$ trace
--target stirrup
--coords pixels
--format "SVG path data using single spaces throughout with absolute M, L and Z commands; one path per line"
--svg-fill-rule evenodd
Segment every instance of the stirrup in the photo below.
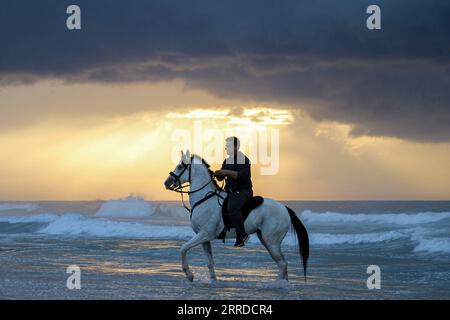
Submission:
M 241 239 L 237 239 L 234 245 L 234 247 L 241 247 L 245 246 L 245 242 L 249 237 L 249 235 L 247 234 Z

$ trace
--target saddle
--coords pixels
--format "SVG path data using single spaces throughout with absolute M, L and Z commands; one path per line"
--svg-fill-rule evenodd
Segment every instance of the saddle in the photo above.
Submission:
M 247 200 L 241 209 L 241 212 L 244 223 L 251 211 L 263 204 L 264 198 L 260 196 L 254 196 L 248 200 Z M 222 217 L 224 224 L 224 228 L 220 234 L 219 233 L 218 239 L 225 241 L 226 233 L 235 226 L 232 223 L 227 210 L 228 196 L 223 200 L 222 211 Z

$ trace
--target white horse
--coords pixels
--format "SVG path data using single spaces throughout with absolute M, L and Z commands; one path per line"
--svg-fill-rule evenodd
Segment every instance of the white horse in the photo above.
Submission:
M 227 194 L 218 187 L 212 176 L 213 172 L 209 169 L 209 165 L 200 157 L 196 155 L 191 155 L 188 150 L 185 155 L 181 151 L 181 161 L 169 175 L 164 183 L 166 189 L 189 194 L 192 227 L 196 235 L 187 242 L 181 246 L 182 269 L 186 275 L 189 281 L 193 281 L 194 274 L 190 271 L 186 253 L 192 248 L 201 244 L 208 258 L 208 266 L 211 281 L 215 281 L 216 277 L 214 269 L 214 263 L 211 246 L 211 240 L 217 239 L 224 227 L 219 198 L 224 198 Z M 263 204 L 251 211 L 244 223 L 245 229 L 248 234 L 257 233 L 258 238 L 279 267 L 278 280 L 288 280 L 287 263 L 281 250 L 281 244 L 292 223 L 296 232 L 306 281 L 307 262 L 309 255 L 309 241 L 306 229 L 293 211 L 279 202 L 265 197 Z M 234 232 L 229 232 L 228 236 L 234 236 Z M 182 191 L 186 186 L 190 191 Z M 185 182 L 189 185 L 182 186 Z

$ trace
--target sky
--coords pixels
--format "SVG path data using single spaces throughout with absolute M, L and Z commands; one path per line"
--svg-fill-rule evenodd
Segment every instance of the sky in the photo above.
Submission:
M 143 194 L 148 200 L 176 200 L 179 196 L 164 189 L 163 182 L 176 163 L 180 150 L 188 148 L 204 157 L 217 170 L 223 158 L 223 141 L 229 133 L 241 137 L 244 152 L 251 155 L 255 193 L 282 200 L 450 200 L 450 3 L 446 1 L 366 1 L 362 0 L 274 1 L 139 0 L 121 1 L 1 0 L 0 8 L 0 200 L 85 200 L 122 198 L 131 193 Z M 67 30 L 66 7 L 76 3 L 81 9 L 81 30 Z M 381 30 L 368 30 L 366 8 L 374 3 L 381 8 Z

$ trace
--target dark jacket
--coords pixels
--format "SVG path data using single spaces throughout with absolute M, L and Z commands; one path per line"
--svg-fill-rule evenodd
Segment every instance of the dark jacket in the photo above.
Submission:
M 237 180 L 227 176 L 226 179 L 226 190 L 237 191 L 243 189 L 252 189 L 251 172 L 251 165 L 249 160 L 242 152 L 238 151 L 238 153 L 234 157 L 234 159 L 231 157 L 226 158 L 223 163 L 221 169 L 236 171 L 238 172 Z

